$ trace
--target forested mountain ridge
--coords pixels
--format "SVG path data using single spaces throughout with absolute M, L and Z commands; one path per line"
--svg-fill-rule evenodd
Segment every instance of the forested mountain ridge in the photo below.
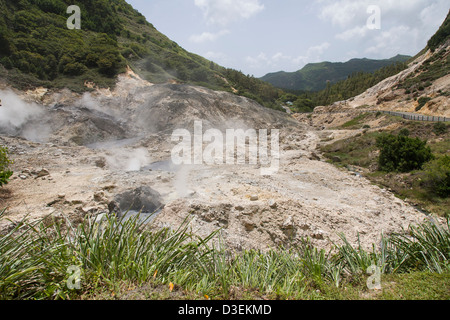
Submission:
M 283 92 L 258 79 L 243 74 L 239 71 L 222 67 L 198 55 L 188 52 L 154 28 L 143 16 L 124 0 L 80 0 L 75 3 L 81 8 L 81 30 L 68 30 L 67 19 L 72 15 L 66 11 L 69 6 L 74 4 L 73 0 L 0 0 L 0 76 L 10 84 L 21 89 L 40 86 L 51 88 L 68 88 L 79 93 L 90 89 L 85 86 L 86 81 L 95 83 L 99 87 L 114 87 L 117 75 L 125 71 L 127 64 L 143 78 L 154 83 L 174 82 L 196 84 L 218 90 L 224 90 L 251 98 L 268 107 L 277 108 L 276 101 Z
M 373 72 L 387 66 L 400 62 L 404 62 L 411 58 L 410 56 L 398 55 L 392 58 L 383 60 L 365 59 L 352 59 L 346 62 L 328 62 L 312 63 L 308 64 L 300 70 L 293 72 L 286 72 L 282 71 L 265 75 L 260 79 L 270 83 L 276 87 L 289 90 L 298 91 L 319 91 L 325 89 L 328 83 L 334 84 L 339 81 L 344 80 L 349 76 L 357 72 Z

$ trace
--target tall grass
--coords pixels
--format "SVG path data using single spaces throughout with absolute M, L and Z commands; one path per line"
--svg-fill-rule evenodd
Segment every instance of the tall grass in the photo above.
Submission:
M 354 247 L 341 235 L 342 242 L 328 252 L 315 248 L 307 238 L 296 248 L 263 251 L 249 250 L 238 253 L 229 250 L 223 243 L 217 231 L 202 239 L 190 231 L 188 218 L 178 229 L 172 230 L 167 228 L 159 229 L 143 221 L 137 216 L 128 219 L 118 218 L 113 215 L 99 221 L 88 219 L 76 227 L 67 219 L 56 221 L 49 217 L 33 222 L 26 219 L 14 225 L 11 230 L 0 236 L 0 299 L 57 299 L 78 298 L 82 293 L 115 288 L 118 283 L 129 282 L 138 286 L 149 283 L 162 284 L 174 283 L 185 290 L 203 295 L 228 299 L 236 288 L 266 295 L 296 298 L 305 298 L 310 290 L 325 283 L 340 287 L 343 281 L 349 277 L 364 275 L 370 266 L 376 265 L 385 273 L 406 273 L 412 271 L 425 271 L 437 273 L 450 273 L 449 257 L 450 253 L 450 225 L 440 226 L 432 221 L 410 228 L 407 234 L 392 234 L 388 237 L 383 235 L 380 244 L 368 252 L 360 246 Z M 72 265 L 82 270 L 81 290 L 70 290 L 67 283 L 71 274 L 67 272 Z M 5 219 L 3 210 L 0 215 L 0 219 Z
M 18 223 L 8 232 L 4 235 L 0 237 L 0 298 L 12 296 L 19 298 L 27 298 L 32 296 L 36 293 L 34 289 L 36 284 L 41 279 L 39 271 L 44 267 L 41 257 L 30 253 L 36 245 L 36 240 L 29 231 L 35 229 L 36 225 L 32 223 L 28 224 L 22 223 Z M 0 214 L 0 219 L 4 219 L 5 209 Z M 40 255 L 45 256 L 44 251 Z

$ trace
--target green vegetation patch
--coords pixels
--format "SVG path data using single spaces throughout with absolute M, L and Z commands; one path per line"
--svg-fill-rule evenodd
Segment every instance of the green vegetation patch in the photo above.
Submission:
M 428 46 L 433 52 L 439 46 L 446 42 L 450 37 L 450 10 L 444 22 L 436 33 L 428 42 Z
M 395 117 L 387 117 L 386 122 L 396 121 L 401 125 L 396 130 L 388 132 L 369 132 L 353 137 L 322 146 L 321 150 L 331 163 L 345 168 L 359 167 L 365 170 L 365 176 L 375 184 L 393 191 L 397 196 L 410 202 L 423 210 L 443 216 L 450 216 L 450 199 L 448 191 L 449 181 L 448 155 L 450 148 L 449 124 L 406 121 Z M 387 134 L 391 134 L 396 139 L 392 139 L 393 147 L 387 150 L 392 157 L 392 167 L 382 172 L 380 166 L 380 149 L 376 141 Z M 434 157 L 431 161 L 425 162 L 423 166 L 409 171 L 412 167 L 407 166 L 409 172 L 401 172 L 402 162 L 394 159 L 399 157 L 412 164 L 416 163 L 414 155 L 420 146 L 429 156 L 428 147 Z M 424 146 L 422 142 L 416 149 L 409 144 L 403 145 L 405 153 L 400 152 L 402 140 L 414 141 L 416 138 L 422 141 L 428 141 Z M 395 172 L 387 172 L 393 170 Z
M 399 172 L 410 172 L 413 170 L 418 170 L 422 168 L 425 163 L 433 159 L 433 156 L 430 147 L 428 147 L 426 142 L 418 138 L 411 138 L 403 134 L 396 135 L 384 134 L 377 138 L 376 144 L 380 151 L 378 163 L 379 163 L 379 169 L 388 172 L 396 171 Z
M 418 105 L 415 109 L 415 111 L 420 111 L 425 105 L 427 103 L 431 100 L 433 100 L 429 97 L 420 97 L 418 100 Z
M 450 274 L 440 274 L 424 272 L 414 272 L 409 274 L 387 275 L 383 275 L 382 280 L 383 285 L 382 293 L 379 297 L 379 299 L 386 300 L 450 300 Z
M 206 299 L 378 299 L 377 294 L 368 288 L 368 268 L 377 265 L 382 276 L 381 285 L 389 290 L 390 297 L 397 298 L 399 290 L 410 297 L 419 295 L 417 288 L 409 284 L 415 281 L 418 285 L 430 278 L 430 283 L 421 294 L 420 298 L 448 299 L 448 291 L 430 289 L 431 284 L 440 279 L 447 279 L 449 272 L 450 225 L 439 226 L 430 221 L 411 228 L 408 234 L 392 234 L 387 237 L 383 236 L 379 249 L 365 250 L 358 246 L 354 247 L 341 235 L 342 240 L 330 251 L 315 248 L 307 238 L 298 245 L 289 249 L 281 248 L 266 251 L 250 250 L 235 252 L 224 247 L 216 231 L 203 239 L 189 232 L 189 219 L 176 230 L 160 229 L 135 217 L 125 220 L 112 215 L 100 220 L 88 216 L 76 226 L 68 220 L 49 217 L 32 222 L 25 218 L 0 236 L 0 299 Z M 385 281 L 385 275 L 393 275 L 389 283 Z M 0 219 L 4 219 L 5 211 L 0 213 Z M 400 275 L 410 275 L 405 281 Z
M 372 114 L 366 113 L 364 113 L 347 122 L 342 125 L 341 128 L 346 129 L 356 129 L 360 128 L 364 126 L 364 122 L 370 119 L 373 119 L 377 117 Z
M 429 87 L 432 83 L 434 81 L 446 75 L 450 72 L 450 56 L 446 50 L 442 50 L 438 53 L 436 53 L 426 61 L 415 72 L 411 74 L 397 86 L 398 89 L 405 89 L 406 94 L 412 94 L 413 97 L 419 97 L 424 88 Z
M 10 168 L 10 165 L 13 164 L 13 161 L 9 159 L 8 149 L 5 147 L 0 145 L 0 187 L 1 187 L 5 185 L 9 182 L 9 178 L 13 175 L 13 173 Z

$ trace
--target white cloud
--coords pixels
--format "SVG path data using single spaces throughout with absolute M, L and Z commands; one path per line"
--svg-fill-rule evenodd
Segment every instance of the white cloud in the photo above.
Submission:
M 371 14 L 366 11 L 369 7 L 374 5 L 378 6 L 381 10 L 382 17 L 390 17 L 394 15 L 397 22 L 404 23 L 402 22 L 417 23 L 411 18 L 411 14 L 414 14 L 425 7 L 430 6 L 431 2 L 444 4 L 447 0 L 436 0 L 432 1 L 428 0 L 380 0 L 376 1 L 370 0 L 341 0 L 337 1 L 333 0 L 324 0 L 318 2 L 322 4 L 320 9 L 319 18 L 325 21 L 331 22 L 333 26 L 338 26 L 342 28 L 348 28 L 357 25 L 364 25 Z
M 269 67 L 273 69 L 283 66 L 289 65 L 293 67 L 297 67 L 304 65 L 308 63 L 317 62 L 321 61 L 321 57 L 326 50 L 330 48 L 331 44 L 327 42 L 322 43 L 322 44 L 308 48 L 304 56 L 300 56 L 294 57 L 278 52 L 272 56 L 268 56 L 268 55 L 262 52 L 258 55 L 254 57 L 247 56 L 245 60 L 251 68 L 256 68 Z
M 245 60 L 251 68 L 259 68 L 263 66 L 272 66 L 273 64 L 266 54 L 261 52 L 258 56 L 254 57 L 248 56 L 245 58 Z
M 321 61 L 321 57 L 325 51 L 329 48 L 330 48 L 331 44 L 327 42 L 325 42 L 319 45 L 310 47 L 306 52 L 306 55 L 302 56 L 299 56 L 291 60 L 296 65 L 304 65 L 308 63 L 320 62 Z
M 365 37 L 365 36 L 369 30 L 370 29 L 365 26 L 357 26 L 355 27 L 347 30 L 343 32 L 336 35 L 335 38 L 338 39 L 346 41 L 353 40 L 355 40 L 355 38 L 361 38 Z
M 361 52 L 382 56 L 394 55 L 400 53 L 412 53 L 420 51 L 428 40 L 442 23 L 448 11 L 448 0 L 381 0 L 377 1 L 369 0 L 317 0 L 317 4 L 320 19 L 332 25 L 336 31 L 335 39 L 349 42 L 361 48 Z M 367 26 L 368 19 L 372 14 L 368 10 L 369 6 L 376 4 L 381 9 L 381 30 L 372 30 Z
M 307 51 L 307 55 L 310 57 L 314 58 L 314 57 L 322 55 L 331 45 L 330 43 L 326 42 L 323 43 L 317 46 L 310 47 Z
M 366 53 L 374 55 L 383 56 L 393 56 L 403 52 L 404 48 L 408 46 L 411 42 L 415 42 L 419 40 L 419 34 L 417 30 L 413 30 L 406 26 L 398 26 L 390 29 L 386 31 L 383 31 L 370 42 L 370 46 L 365 50 Z
M 209 41 L 214 41 L 221 37 L 230 33 L 228 30 L 220 30 L 222 31 L 216 33 L 204 32 L 202 34 L 198 35 L 193 35 L 188 39 L 192 42 L 197 43 L 201 43 Z
M 339 26 L 343 28 L 353 24 L 355 20 L 367 7 L 362 1 L 356 1 L 342 0 L 340 1 L 323 1 L 328 4 L 323 6 L 319 15 L 322 20 L 331 22 L 335 26 Z
M 225 26 L 241 19 L 247 19 L 264 10 L 264 5 L 260 3 L 260 0 L 195 0 L 195 5 L 202 10 L 207 23 L 217 25 Z

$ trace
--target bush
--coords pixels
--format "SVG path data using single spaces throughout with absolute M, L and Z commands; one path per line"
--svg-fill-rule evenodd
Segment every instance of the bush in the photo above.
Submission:
M 406 128 L 402 128 L 399 133 L 399 136 L 404 136 L 408 137 L 410 135 L 410 131 Z
M 314 105 L 313 101 L 307 98 L 299 98 L 294 102 L 293 109 L 294 111 L 298 113 L 308 113 L 313 111 L 314 109 Z
M 69 75 L 78 76 L 76 75 L 81 75 L 88 71 L 88 68 L 84 65 L 80 63 L 76 62 L 72 62 L 74 63 L 69 63 L 65 65 L 63 72 L 64 74 Z
M 424 168 L 426 177 L 426 183 L 428 187 L 431 191 L 439 196 L 444 198 L 450 196 L 450 156 L 446 155 L 445 156 L 426 164 Z
M 417 106 L 415 110 L 418 111 L 420 111 L 423 107 L 427 103 L 432 99 L 428 97 L 420 97 L 418 100 L 419 105 Z M 420 88 L 419 89 L 420 91 Z
M 426 146 L 426 141 L 423 141 L 418 138 L 412 138 L 402 135 L 395 136 L 390 134 L 388 135 L 382 135 L 377 138 L 376 144 L 380 149 L 380 153 L 378 161 L 380 170 L 390 172 L 394 171 L 403 172 L 408 172 L 422 168 L 423 164 L 433 159 L 430 147 Z
M 440 122 L 437 122 L 433 127 L 433 132 L 437 135 L 442 135 L 446 133 L 447 131 L 447 127 L 444 123 Z
M 9 165 L 13 163 L 8 157 L 8 150 L 6 147 L 0 146 L 0 187 L 7 184 L 9 182 L 9 178 L 12 176 L 13 172 L 9 169 Z

